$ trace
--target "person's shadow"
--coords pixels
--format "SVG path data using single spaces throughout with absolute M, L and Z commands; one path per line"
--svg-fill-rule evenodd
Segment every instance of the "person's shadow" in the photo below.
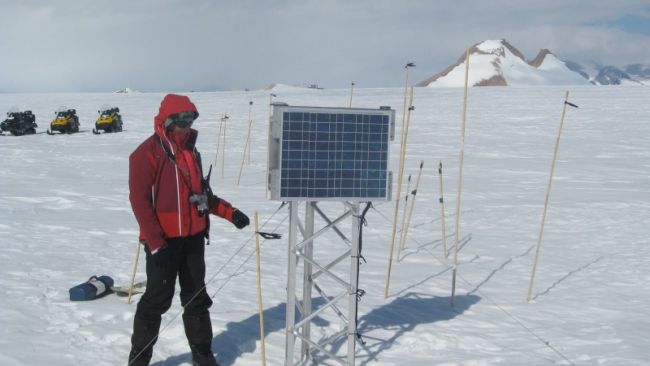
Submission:
M 399 337 L 408 332 L 412 332 L 417 325 L 452 319 L 462 313 L 481 299 L 475 295 L 463 295 L 454 297 L 454 307 L 450 307 L 450 297 L 432 297 L 412 292 L 409 292 L 387 304 L 372 310 L 358 319 L 358 331 L 365 343 L 357 343 L 357 359 L 360 366 L 376 360 L 378 355 L 385 350 L 390 348 Z M 241 321 L 227 323 L 226 330 L 218 334 L 213 338 L 212 347 L 220 364 L 224 366 L 234 365 L 238 357 L 247 352 L 254 352 L 259 338 L 259 315 L 256 313 Z M 286 302 L 264 310 L 265 335 L 285 328 Z M 191 353 L 170 357 L 152 365 L 159 366 L 168 366 L 177 365 L 183 362 L 191 363 Z M 347 338 L 343 338 L 333 343 L 329 350 L 335 354 L 347 344 Z M 313 326 L 327 326 L 329 322 L 316 316 L 313 321 Z M 321 297 L 312 299 L 314 310 L 326 303 Z M 315 362 L 319 364 L 325 363 L 321 352 L 314 352 L 313 357 Z M 382 336 L 386 334 L 386 330 L 391 331 L 388 338 L 380 338 L 372 333 L 376 330 L 382 330 Z
M 212 343 L 212 349 L 219 364 L 223 366 L 234 365 L 238 357 L 246 352 L 254 352 L 256 348 L 256 343 L 260 338 L 259 313 L 256 313 L 241 321 L 235 322 L 230 322 L 226 324 L 226 330 L 214 336 Z M 284 329 L 286 325 L 286 303 L 282 303 L 263 311 L 265 336 L 273 332 Z M 191 352 L 183 354 L 169 357 L 164 360 L 150 364 L 153 366 L 175 366 L 185 362 L 191 364 Z M 313 324 L 317 326 L 327 326 L 329 322 L 317 316 L 313 320 Z M 324 300 L 321 297 L 312 299 L 313 308 L 316 309 L 324 304 Z M 296 312 L 296 323 L 299 319 L 298 310 Z

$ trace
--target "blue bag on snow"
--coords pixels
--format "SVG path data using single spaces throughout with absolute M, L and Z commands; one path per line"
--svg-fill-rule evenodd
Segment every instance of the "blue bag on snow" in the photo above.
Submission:
M 80 301 L 93 300 L 108 294 L 110 293 L 114 283 L 113 279 L 105 275 L 100 276 L 92 276 L 85 282 L 69 289 L 70 301 Z

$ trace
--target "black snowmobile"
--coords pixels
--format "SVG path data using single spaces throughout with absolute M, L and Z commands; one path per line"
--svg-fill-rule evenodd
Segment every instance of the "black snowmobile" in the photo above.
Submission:
M 0 133 L 7 131 L 13 135 L 17 136 L 36 133 L 36 129 L 37 125 L 35 121 L 35 115 L 30 111 L 8 111 L 7 114 L 7 119 L 0 123 Z
M 48 134 L 53 135 L 53 131 L 58 131 L 62 133 L 66 133 L 68 134 L 72 133 L 79 132 L 79 120 L 75 109 L 69 109 L 62 107 L 57 111 L 55 112 L 56 116 L 54 120 L 50 124 L 50 129 L 46 130 Z
M 91 131 L 95 134 L 100 134 L 100 129 L 107 133 L 116 132 L 121 132 L 123 128 L 122 127 L 123 124 L 119 109 L 118 107 L 103 106 L 98 112 L 100 115 L 95 124 L 95 128 Z

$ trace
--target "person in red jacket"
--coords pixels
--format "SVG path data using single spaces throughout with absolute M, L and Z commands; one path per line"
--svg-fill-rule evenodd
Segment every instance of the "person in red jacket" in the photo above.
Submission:
M 210 366 L 218 365 L 212 352 L 212 329 L 209 312 L 212 301 L 206 290 L 204 250 L 209 231 L 209 214 L 213 214 L 232 222 L 239 230 L 249 224 L 249 218 L 225 200 L 214 195 L 203 176 L 200 155 L 195 146 L 198 132 L 190 127 L 199 114 L 195 106 L 187 96 L 168 94 L 162 100 L 158 114 L 154 120 L 154 133 L 135 149 L 129 157 L 129 197 L 133 211 L 140 228 L 140 240 L 145 244 L 147 284 L 146 289 L 137 306 L 131 340 L 132 346 L 129 356 L 129 365 L 148 365 L 152 356 L 152 351 L 160 329 L 161 315 L 171 307 L 177 277 L 180 285 L 180 294 L 185 331 L 192 354 L 193 365 Z

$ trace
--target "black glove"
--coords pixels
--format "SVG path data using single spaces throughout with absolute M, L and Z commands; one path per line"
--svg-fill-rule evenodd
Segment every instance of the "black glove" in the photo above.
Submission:
M 233 219 L 232 221 L 235 226 L 239 229 L 241 229 L 249 225 L 250 221 L 247 215 L 244 214 L 244 213 L 237 209 L 235 209 L 233 213 Z
M 170 252 L 167 247 L 167 244 L 163 244 L 151 257 L 155 266 L 161 270 L 167 270 L 171 265 L 171 256 Z

